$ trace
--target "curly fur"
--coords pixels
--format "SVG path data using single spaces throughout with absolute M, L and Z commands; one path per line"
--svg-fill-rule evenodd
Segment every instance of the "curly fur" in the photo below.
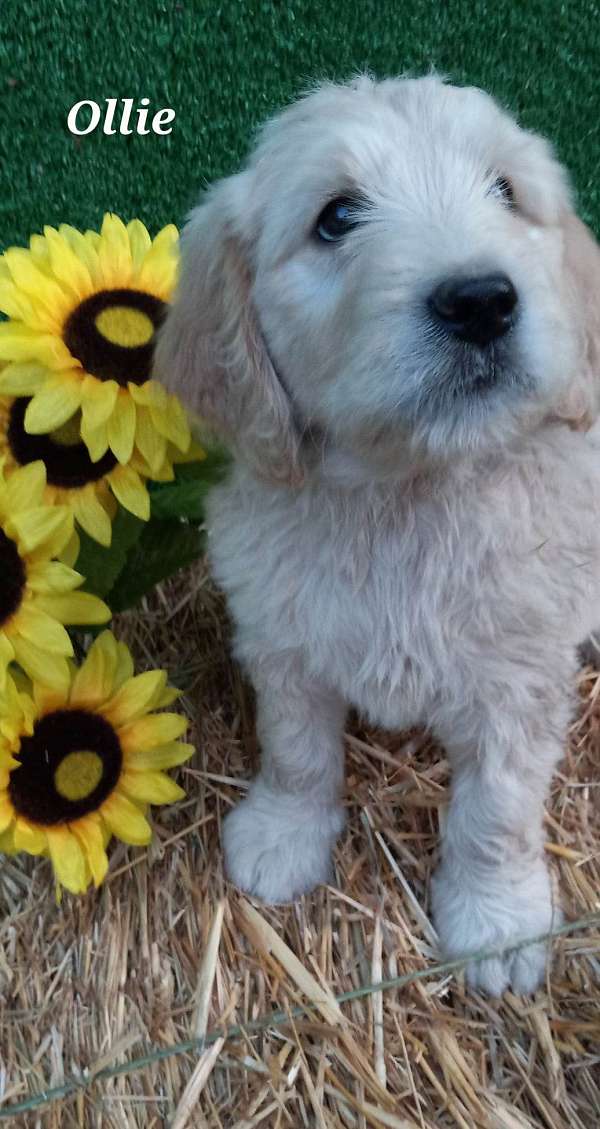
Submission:
M 462 954 L 547 931 L 559 917 L 543 855 L 542 808 L 553 769 L 561 756 L 572 707 L 578 646 L 596 625 L 600 575 L 600 456 L 591 426 L 598 413 L 600 254 L 593 238 L 573 213 L 567 178 L 546 141 L 523 130 L 482 91 L 448 86 L 436 77 L 375 82 L 363 76 L 347 85 L 324 84 L 267 124 L 245 170 L 212 188 L 184 231 L 182 281 L 157 349 L 157 372 L 233 445 L 237 458 L 230 479 L 213 491 L 208 511 L 214 574 L 226 592 L 236 628 L 235 651 L 256 687 L 262 772 L 224 827 L 229 876 L 244 889 L 269 901 L 288 900 L 328 878 L 331 848 L 342 827 L 342 732 L 349 703 L 388 728 L 426 724 L 445 746 L 453 771 L 453 789 L 431 898 L 441 942 L 447 954 Z M 425 299 L 437 283 L 450 275 L 480 271 L 508 273 L 519 295 L 518 318 L 511 332 L 484 351 L 446 335 L 432 324 Z M 489 992 L 533 990 L 545 971 L 544 946 L 468 967 L 470 982 Z M 329 199 L 349 193 L 365 201 L 364 220 L 338 245 L 323 244 L 314 235 L 316 218 Z M 514 209 L 493 190 L 500 175 L 514 187 Z

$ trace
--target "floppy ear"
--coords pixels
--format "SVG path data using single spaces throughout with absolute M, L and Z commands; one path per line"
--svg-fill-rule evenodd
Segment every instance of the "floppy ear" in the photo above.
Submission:
M 580 337 L 580 357 L 577 371 L 564 400 L 558 407 L 556 414 L 577 429 L 587 430 L 597 418 L 600 412 L 600 247 L 590 230 L 574 213 L 570 212 L 564 218 L 565 248 L 564 261 L 567 289 L 567 300 L 572 303 L 574 318 Z
M 192 213 L 181 237 L 181 273 L 173 303 L 158 337 L 154 365 L 154 375 L 228 442 L 241 459 L 245 460 L 257 475 L 282 484 L 299 485 L 303 479 L 299 454 L 299 438 L 294 425 L 289 401 L 270 360 L 254 310 L 248 239 L 242 229 L 244 213 L 251 198 L 250 173 L 242 173 L 214 185 L 201 205 Z

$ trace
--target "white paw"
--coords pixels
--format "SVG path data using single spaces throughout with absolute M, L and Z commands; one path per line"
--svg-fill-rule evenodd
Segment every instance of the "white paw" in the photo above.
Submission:
M 541 858 L 523 876 L 499 871 L 494 875 L 485 877 L 442 863 L 432 882 L 432 903 L 441 946 L 446 957 L 452 959 L 486 949 L 495 949 L 546 933 L 560 925 L 562 917 L 559 907 L 553 906 L 550 876 L 544 862 Z M 547 964 L 548 948 L 546 941 L 509 952 L 505 955 L 468 963 L 465 972 L 470 987 L 498 997 L 508 988 L 519 994 L 531 994 L 544 979 Z
M 344 824 L 343 810 L 337 806 L 325 806 L 303 796 L 272 791 L 259 779 L 251 788 L 248 796 L 224 819 L 223 840 L 226 870 L 229 878 L 236 886 L 270 904 L 288 902 L 312 890 L 315 886 L 330 880 L 332 871 L 331 852 Z

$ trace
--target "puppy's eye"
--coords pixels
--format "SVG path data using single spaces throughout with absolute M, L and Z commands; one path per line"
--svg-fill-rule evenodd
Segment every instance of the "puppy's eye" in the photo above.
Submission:
M 328 242 L 338 242 L 361 222 L 361 203 L 355 199 L 348 197 L 340 197 L 332 200 L 324 207 L 317 220 L 315 231 L 319 239 Z
M 490 194 L 498 197 L 506 202 L 511 207 L 515 207 L 514 190 L 511 182 L 506 176 L 498 176 L 495 181 L 490 191 Z

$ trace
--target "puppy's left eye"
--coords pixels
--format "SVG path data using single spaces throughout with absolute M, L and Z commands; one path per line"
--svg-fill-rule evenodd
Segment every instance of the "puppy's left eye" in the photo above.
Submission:
M 340 197 L 332 200 L 323 208 L 316 222 L 315 231 L 318 238 L 326 242 L 338 242 L 362 221 L 361 210 L 361 202 L 355 198 L 345 197 Z
M 502 175 L 497 177 L 492 186 L 489 194 L 497 197 L 503 200 L 511 207 L 515 206 L 514 190 L 511 181 L 506 177 Z

